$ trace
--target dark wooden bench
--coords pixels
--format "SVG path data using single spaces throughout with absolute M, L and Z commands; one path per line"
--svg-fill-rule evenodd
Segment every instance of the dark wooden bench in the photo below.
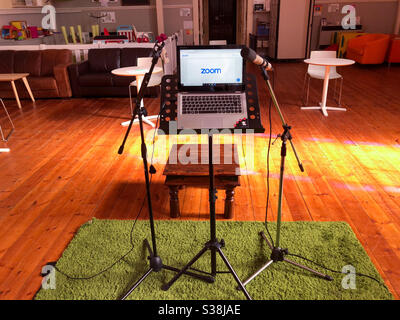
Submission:
M 170 201 L 170 216 L 175 218 L 180 216 L 178 192 L 184 186 L 203 188 L 209 188 L 208 144 L 199 145 L 187 144 L 180 145 L 173 145 L 166 165 L 163 173 L 166 177 L 165 182 L 169 189 Z M 240 185 L 239 179 L 240 173 L 240 169 L 236 145 L 229 144 L 219 145 L 215 144 L 213 147 L 214 162 L 214 173 L 216 189 L 221 189 L 225 190 L 226 196 L 224 214 L 224 218 L 229 219 L 233 218 L 234 212 L 234 189 Z

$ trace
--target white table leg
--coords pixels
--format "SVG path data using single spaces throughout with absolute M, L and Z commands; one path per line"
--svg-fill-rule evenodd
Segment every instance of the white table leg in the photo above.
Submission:
M 326 66 L 325 69 L 325 74 L 323 86 L 322 100 L 321 107 L 322 111 L 325 116 L 328 116 L 326 109 L 326 104 L 328 91 L 329 81 L 330 66 Z
M 149 120 L 154 119 L 155 119 L 159 116 L 154 115 L 152 116 L 145 117 L 143 116 L 142 118 L 143 122 L 144 122 L 150 125 L 154 128 L 155 128 L 155 124 Z M 128 126 L 130 122 L 130 120 L 127 121 L 123 122 L 120 124 L 123 126 Z M 138 123 L 138 118 L 136 117 L 133 122 L 134 123 Z
M 14 92 L 15 97 L 19 108 L 20 109 L 22 108 L 21 105 L 17 90 L 15 84 L 15 82 L 13 81 L 11 81 L 11 85 Z
M 138 95 L 143 81 L 144 76 L 140 75 L 137 75 L 136 77 L 137 89 L 137 93 Z M 148 120 L 153 119 L 155 119 L 159 116 L 152 116 L 144 117 L 144 116 L 142 117 L 143 121 L 154 128 L 155 128 L 155 124 Z M 130 122 L 130 120 L 121 123 L 122 126 L 128 126 Z M 140 102 L 140 108 L 142 108 L 144 107 L 143 98 Z M 138 118 L 134 118 L 136 119 L 132 122 L 134 123 L 138 123 Z
M 346 111 L 346 108 L 334 107 L 326 106 L 327 97 L 328 93 L 329 80 L 330 66 L 325 66 L 325 73 L 323 87 L 322 98 L 322 102 L 318 105 L 320 106 L 301 107 L 301 109 L 308 110 L 321 110 L 324 115 L 324 116 L 328 116 L 327 110 L 344 111 Z
M 28 82 L 26 77 L 23 77 L 22 79 L 29 94 L 32 101 L 33 102 L 35 102 L 35 100 L 31 90 Z

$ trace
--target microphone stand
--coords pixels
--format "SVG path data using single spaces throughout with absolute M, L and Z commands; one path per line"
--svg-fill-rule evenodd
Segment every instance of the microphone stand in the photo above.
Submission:
M 319 272 L 313 269 L 290 260 L 284 256 L 290 253 L 287 248 L 284 249 L 280 248 L 280 233 L 282 209 L 283 187 L 285 163 L 285 159 L 287 151 L 287 141 L 289 141 L 301 171 L 305 172 L 292 141 L 292 137 L 290 132 L 291 128 L 285 121 L 280 108 L 273 89 L 271 85 L 267 71 L 264 67 L 261 67 L 262 73 L 265 80 L 272 100 L 282 122 L 283 133 L 278 135 L 281 139 L 282 143 L 281 148 L 280 177 L 279 182 L 279 192 L 277 216 L 277 226 L 276 239 L 275 243 L 270 243 L 262 230 L 260 234 L 272 251 L 270 258 L 263 266 L 246 280 L 243 283 L 244 287 L 259 274 L 273 263 L 283 261 L 300 268 L 308 271 L 326 280 L 333 280 L 330 276 Z
M 180 270 L 170 266 L 164 265 L 157 251 L 156 239 L 152 206 L 150 186 L 149 171 L 147 157 L 147 151 L 143 127 L 143 117 L 146 109 L 140 107 L 144 94 L 152 74 L 154 68 L 161 54 L 162 49 L 165 45 L 163 41 L 162 43 L 156 43 L 154 47 L 152 57 L 153 55 L 152 63 L 148 73 L 145 74 L 142 84 L 136 98 L 136 104 L 129 125 L 122 143 L 118 151 L 118 154 L 122 154 L 135 117 L 138 115 L 141 139 L 141 154 L 143 161 L 146 187 L 146 191 L 148 206 L 150 225 L 152 244 L 152 248 L 147 239 L 144 240 L 144 244 L 150 254 L 148 258 L 150 265 L 148 271 L 119 299 L 124 300 L 153 272 L 158 272 L 164 269 L 176 272 L 180 272 Z M 185 274 L 210 283 L 214 282 L 213 278 L 208 276 L 200 275 L 191 272 L 185 271 Z

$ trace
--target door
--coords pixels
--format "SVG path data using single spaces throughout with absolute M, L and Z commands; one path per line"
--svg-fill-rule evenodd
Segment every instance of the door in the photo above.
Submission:
M 269 54 L 268 54 L 270 58 L 276 58 L 277 56 L 277 46 L 278 32 L 279 4 L 279 0 L 271 0 L 270 7 L 270 27 L 269 38 L 269 42 L 268 46 Z
M 210 0 L 209 3 L 209 40 L 226 40 L 228 44 L 236 44 L 236 0 Z
M 280 0 L 279 6 L 279 10 L 277 44 L 277 59 L 304 59 L 307 55 L 307 49 L 310 35 L 309 28 L 310 21 L 309 20 L 312 0 Z

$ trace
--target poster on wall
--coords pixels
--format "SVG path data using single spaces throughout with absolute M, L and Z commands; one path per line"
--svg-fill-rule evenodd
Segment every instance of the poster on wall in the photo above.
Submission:
M 314 5 L 314 16 L 321 16 L 322 14 L 322 5 Z
M 180 16 L 183 17 L 190 17 L 191 15 L 191 9 L 189 8 L 180 8 Z
M 339 12 L 339 3 L 335 3 L 333 4 L 329 4 L 328 7 L 328 12 L 331 13 L 335 13 Z
M 101 12 L 101 17 L 102 15 L 101 22 L 102 23 L 115 23 L 116 21 L 116 19 L 115 12 Z

